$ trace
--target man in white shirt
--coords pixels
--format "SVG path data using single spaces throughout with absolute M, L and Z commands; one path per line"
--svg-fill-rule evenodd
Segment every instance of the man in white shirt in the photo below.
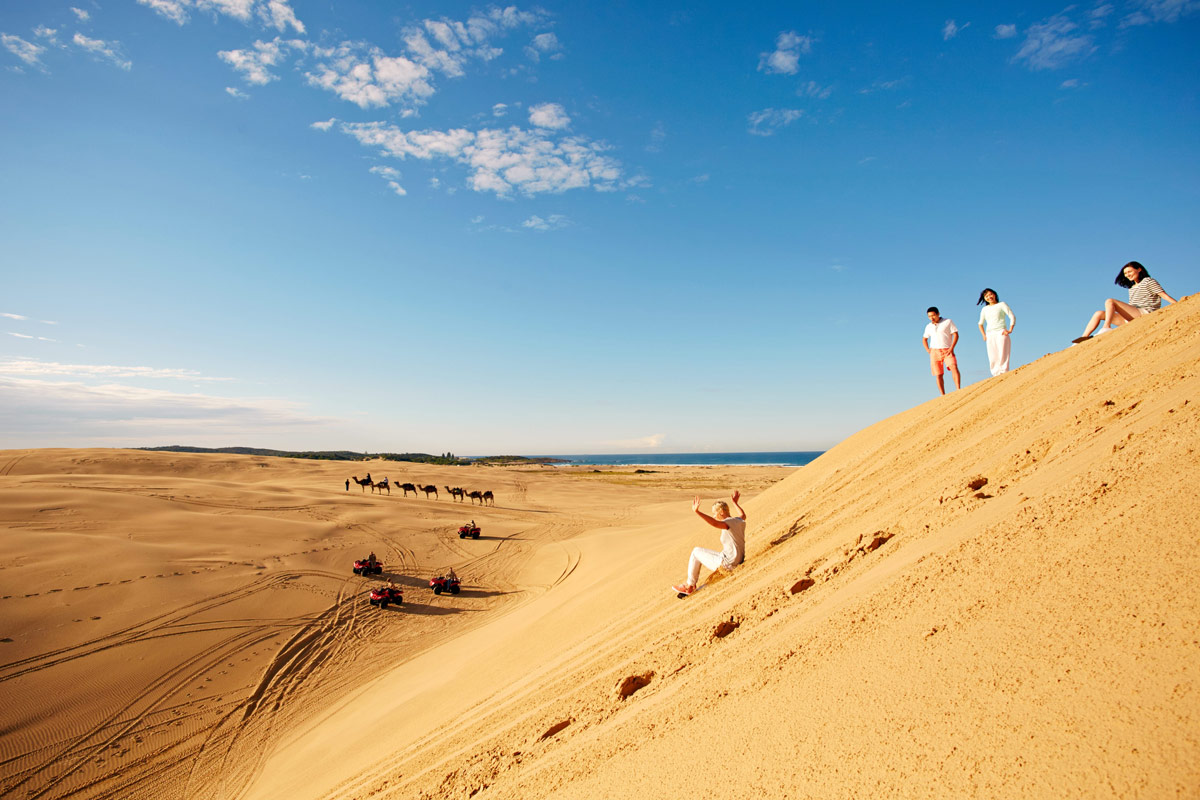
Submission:
M 959 336 L 958 330 L 951 319 L 941 319 L 938 307 L 931 307 L 926 311 L 930 322 L 926 327 L 922 339 L 923 346 L 930 355 L 931 370 L 936 380 L 940 394 L 945 395 L 944 374 L 946 368 L 950 371 L 957 389 L 961 388 L 961 378 L 954 352 Z

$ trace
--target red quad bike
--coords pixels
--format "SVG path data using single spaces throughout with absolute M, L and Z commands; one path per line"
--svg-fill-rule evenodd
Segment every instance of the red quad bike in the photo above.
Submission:
M 456 576 L 440 576 L 430 579 L 430 586 L 435 594 L 439 595 L 446 592 L 456 595 L 460 593 L 460 579 Z
M 369 603 L 372 605 L 376 605 L 381 609 L 386 609 L 390 602 L 399 605 L 403 603 L 402 592 L 400 588 L 392 586 L 377 586 L 372 588 L 370 592 Z
M 358 575 L 367 576 L 371 574 L 381 574 L 383 570 L 383 564 L 379 561 L 371 561 L 367 559 L 355 559 L 353 569 L 354 574 Z
M 461 539 L 469 538 L 478 539 L 480 536 L 481 530 L 479 526 L 471 523 L 459 527 L 458 534 Z

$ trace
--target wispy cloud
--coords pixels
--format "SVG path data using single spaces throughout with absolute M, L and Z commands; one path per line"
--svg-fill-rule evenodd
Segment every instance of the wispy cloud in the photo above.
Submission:
M 632 449 L 647 449 L 661 447 L 668 435 L 662 433 L 655 434 L 634 438 L 608 441 L 604 443 L 608 447 L 624 447 Z
M 829 97 L 833 90 L 833 86 L 822 86 L 814 81 L 809 81 L 800 85 L 795 93 L 799 96 L 817 99 L 825 99 Z
M 497 118 L 505 116 L 507 113 L 508 106 L 504 103 L 495 103 L 492 108 L 492 115 Z
M 995 26 L 994 37 L 997 39 L 1005 39 L 1014 38 L 1017 34 L 1017 26 L 1014 24 L 1002 24 Z
M 407 196 L 407 191 L 398 183 L 402 176 L 399 170 L 388 166 L 372 166 L 369 171 L 385 179 L 393 192 L 399 196 Z
M 800 109 L 782 109 L 768 108 L 748 114 L 749 132 L 754 135 L 763 136 L 769 136 L 775 133 L 780 128 L 785 127 L 801 117 L 804 112 Z
M 564 129 L 570 125 L 570 119 L 561 105 L 554 103 L 545 103 L 529 108 L 529 122 L 537 127 L 557 130 Z
M 1122 19 L 1120 27 L 1138 26 L 1161 22 L 1172 23 L 1176 22 L 1181 18 L 1197 11 L 1200 7 L 1200 0 L 1134 0 L 1133 4 L 1137 9 Z
M 0 35 L 0 44 L 28 66 L 41 66 L 40 57 L 45 52 L 46 48 L 26 40 L 18 36 L 5 33 Z
M 799 35 L 794 31 L 784 31 L 777 36 L 775 50 L 761 54 L 757 70 L 770 74 L 795 74 L 799 68 L 798 64 L 800 56 L 811 53 L 813 41 L 812 37 Z
M 467 167 L 469 171 L 468 185 L 474 190 L 506 196 L 516 191 L 526 195 L 563 192 L 572 189 L 589 187 L 599 191 L 613 191 L 635 183 L 623 178 L 620 164 L 606 154 L 608 146 L 579 136 L 554 137 L 541 130 L 524 130 L 514 126 L 507 129 L 405 131 L 386 123 L 342 123 L 341 129 L 364 145 L 380 149 L 383 154 L 401 159 L 414 158 L 423 160 L 446 159 Z
M 225 92 L 236 99 L 248 99 L 251 95 L 235 87 L 225 87 Z
M 32 335 L 9 331 L 8 335 L 18 338 L 27 339 L 31 339 L 35 338 Z
M 0 416 L 0 438 L 23 446 L 74 445 L 115 442 L 156 444 L 175 441 L 178 436 L 186 436 L 194 443 L 225 443 L 232 437 L 259 437 L 265 431 L 308 431 L 334 422 L 306 414 L 299 405 L 272 398 L 228 398 L 196 393 L 182 393 L 115 384 L 89 385 L 83 383 L 0 377 L 0 404 L 7 412 Z
M 527 219 L 522 223 L 522 227 L 538 231 L 546 231 L 562 229 L 571 225 L 570 221 L 566 216 L 558 214 L 553 214 L 544 219 L 540 216 L 534 215 Z
M 229 378 L 211 377 L 205 376 L 195 370 L 133 366 L 65 364 L 28 359 L 0 360 L 0 375 L 21 376 L 69 376 L 78 377 L 167 379 L 214 382 L 233 380 Z M 12 334 L 24 338 L 35 338 L 22 334 Z
M 269 42 L 255 41 L 252 49 L 219 51 L 218 56 L 236 71 L 242 73 L 243 79 L 252 85 L 264 85 L 279 78 L 269 70 L 282 62 L 292 50 L 306 50 L 308 45 L 302 40 L 285 40 L 278 37 Z
M 193 11 L 227 15 L 245 23 L 255 21 L 282 32 L 290 28 L 297 33 L 305 34 L 305 27 L 296 16 L 287 0 L 136 0 L 139 4 L 149 7 L 162 16 L 182 26 L 188 22 Z
M 959 33 L 969 27 L 971 23 L 968 22 L 960 26 L 952 19 L 948 19 L 944 24 L 942 30 L 943 40 L 946 41 L 956 37 Z
M 1114 12 L 1115 8 L 1112 4 L 1104 3 L 1096 6 L 1089 11 L 1087 15 L 1089 18 L 1089 27 L 1093 29 L 1097 29 L 1105 26 L 1107 18 Z
M 98 39 L 93 39 L 76 32 L 73 38 L 74 44 L 88 51 L 96 57 L 109 61 L 120 68 L 129 71 L 132 67 L 132 62 L 123 56 L 121 52 L 121 45 L 117 42 L 109 42 Z
M 0 312 L 0 317 L 21 321 L 29 319 L 27 316 L 12 313 Z
M 649 143 L 645 147 L 646 151 L 651 152 L 661 152 L 667 136 L 666 128 L 662 121 L 657 121 L 651 130 Z
M 74 13 L 77 18 L 80 22 L 87 22 L 90 18 L 90 14 L 88 11 L 75 7 L 70 7 L 70 11 Z
M 1017 54 L 1013 58 L 1013 62 L 1023 62 L 1030 70 L 1056 69 L 1092 54 L 1097 49 L 1092 36 L 1079 32 L 1079 26 L 1064 13 L 1059 13 L 1042 22 L 1033 25 L 1027 30 L 1025 40 Z
M 325 131 L 330 130 L 337 121 L 337 117 L 322 121 L 317 121 L 310 124 L 310 127 L 316 130 Z
M 464 22 L 442 19 L 436 20 L 428 19 L 405 30 L 402 38 L 412 58 L 429 70 L 442 72 L 451 77 L 461 77 L 465 72 L 466 64 L 472 59 L 490 61 L 504 52 L 491 41 L 516 28 L 538 25 L 545 19 L 541 12 L 522 11 L 513 6 L 504 8 L 492 7 L 487 12 L 474 14 Z
M 539 61 L 543 56 L 556 60 L 563 58 L 559 41 L 554 33 L 547 32 L 539 34 L 532 39 L 530 45 L 525 48 L 525 52 L 528 58 L 533 61 Z
M 880 80 L 876 81 L 869 86 L 859 90 L 859 93 L 866 95 L 882 91 L 890 91 L 898 88 L 904 85 L 908 82 L 908 77 L 889 80 Z

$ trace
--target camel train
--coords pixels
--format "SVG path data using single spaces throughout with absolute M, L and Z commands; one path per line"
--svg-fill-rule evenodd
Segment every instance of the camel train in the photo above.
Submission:
M 470 498 L 473 505 L 477 500 L 480 505 L 489 505 L 494 506 L 494 494 L 490 489 L 482 492 L 475 490 L 468 492 L 461 487 L 454 487 L 444 486 L 445 490 L 451 495 L 452 501 L 462 502 L 464 498 Z M 360 486 L 363 492 L 370 486 L 373 494 L 377 489 L 381 495 L 385 490 L 390 497 L 390 490 L 392 485 L 387 477 L 377 482 L 373 481 L 369 472 L 366 477 L 361 479 L 356 476 L 352 476 L 351 480 Z M 418 491 L 425 493 L 426 500 L 432 494 L 436 499 L 440 499 L 438 488 L 434 485 L 417 485 L 410 482 L 395 484 L 396 488 L 400 488 L 406 498 L 410 490 L 415 498 Z

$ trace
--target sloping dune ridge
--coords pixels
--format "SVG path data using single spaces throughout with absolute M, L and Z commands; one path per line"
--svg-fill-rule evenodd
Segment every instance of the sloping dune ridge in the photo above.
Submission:
M 361 465 L 273 464 L 276 460 L 175 456 L 167 478 L 162 455 L 100 452 L 6 452 L 0 471 L 4 643 L 0 645 L 0 787 L 12 797 L 485 798 L 1200 797 L 1200 467 L 1200 297 L 1192 297 L 1119 330 L 883 420 L 783 479 L 753 468 L 621 477 L 426 468 L 430 482 L 488 480 L 498 492 L 495 510 L 316 488 Z M 694 544 L 713 546 L 716 536 L 690 513 L 689 496 L 726 497 L 733 481 L 747 481 L 748 562 L 684 601 L 669 592 Z M 346 553 L 373 546 L 399 568 L 408 608 L 396 614 L 364 611 L 360 585 L 344 576 Z M 120 530 L 93 543 L 106 586 L 74 574 L 72 516 L 85 518 L 73 535 Z M 420 586 L 438 565 L 461 564 L 468 590 L 452 604 Z M 488 537 L 475 543 L 436 533 L 467 513 L 481 520 Z M 95 614 L 62 603 L 96 594 Z M 44 564 L 41 588 L 27 579 L 31 564 Z M 69 458 L 69 481 L 45 466 Z M 121 702 L 99 704 L 94 685 Z

